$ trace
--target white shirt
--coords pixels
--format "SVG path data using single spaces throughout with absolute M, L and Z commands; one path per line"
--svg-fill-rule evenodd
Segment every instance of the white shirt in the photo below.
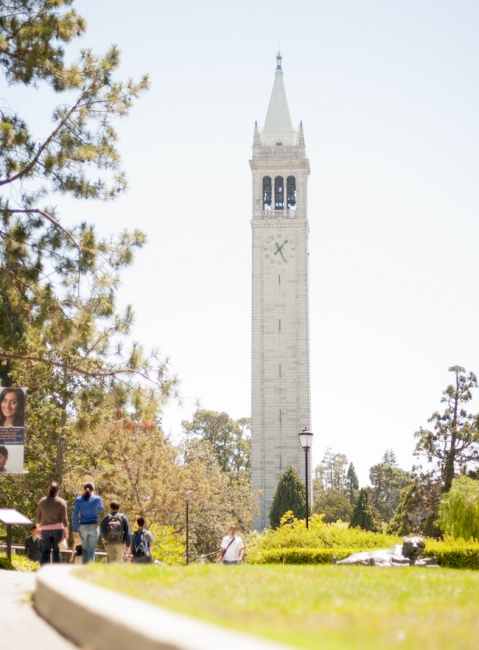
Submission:
M 230 544 L 232 538 L 228 535 L 223 538 L 221 545 L 221 548 L 224 549 L 228 548 L 224 555 L 223 560 L 230 561 L 235 561 L 239 560 L 240 552 L 244 547 L 243 541 L 240 537 L 236 535 L 233 542 Z

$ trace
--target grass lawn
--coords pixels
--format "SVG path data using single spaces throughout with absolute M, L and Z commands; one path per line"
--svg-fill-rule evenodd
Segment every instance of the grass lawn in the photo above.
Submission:
M 266 637 L 299 648 L 315 650 L 377 650 L 400 648 L 411 650 L 476 650 L 479 646 L 479 572 L 408 567 L 394 568 L 330 566 L 293 566 L 283 565 L 255 566 L 191 565 L 187 567 L 168 567 L 96 564 L 81 569 L 77 575 L 101 585 L 213 623 Z

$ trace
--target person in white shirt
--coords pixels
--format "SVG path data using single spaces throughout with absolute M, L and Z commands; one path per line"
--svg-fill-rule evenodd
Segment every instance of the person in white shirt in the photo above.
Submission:
M 242 540 L 240 536 L 236 535 L 236 527 L 233 525 L 229 527 L 229 534 L 224 537 L 221 544 L 220 557 L 223 564 L 228 565 L 235 565 L 240 564 L 243 560 L 245 548 Z

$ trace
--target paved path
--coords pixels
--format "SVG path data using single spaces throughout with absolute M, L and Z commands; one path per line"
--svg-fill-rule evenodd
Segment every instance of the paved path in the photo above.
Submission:
M 0 570 L 0 631 L 2 642 L 2 648 L 15 648 L 15 650 L 73 650 L 77 648 L 54 630 L 34 611 L 31 596 L 34 590 L 36 575 L 32 573 Z

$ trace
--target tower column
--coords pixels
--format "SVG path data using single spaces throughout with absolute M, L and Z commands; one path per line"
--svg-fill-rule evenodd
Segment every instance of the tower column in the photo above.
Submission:
M 278 54 L 274 85 L 264 127 L 255 126 L 252 161 L 253 195 L 252 238 L 253 242 L 252 305 L 252 486 L 261 491 L 260 513 L 255 522 L 255 528 L 261 530 L 269 525 L 269 511 L 280 475 L 290 464 L 304 477 L 304 456 L 297 434 L 304 428 L 310 428 L 309 307 L 308 290 L 308 254 L 307 181 L 309 173 L 309 162 L 306 155 L 302 125 L 297 129 L 293 128 L 284 87 L 281 58 Z M 271 198 L 268 193 L 271 179 Z

